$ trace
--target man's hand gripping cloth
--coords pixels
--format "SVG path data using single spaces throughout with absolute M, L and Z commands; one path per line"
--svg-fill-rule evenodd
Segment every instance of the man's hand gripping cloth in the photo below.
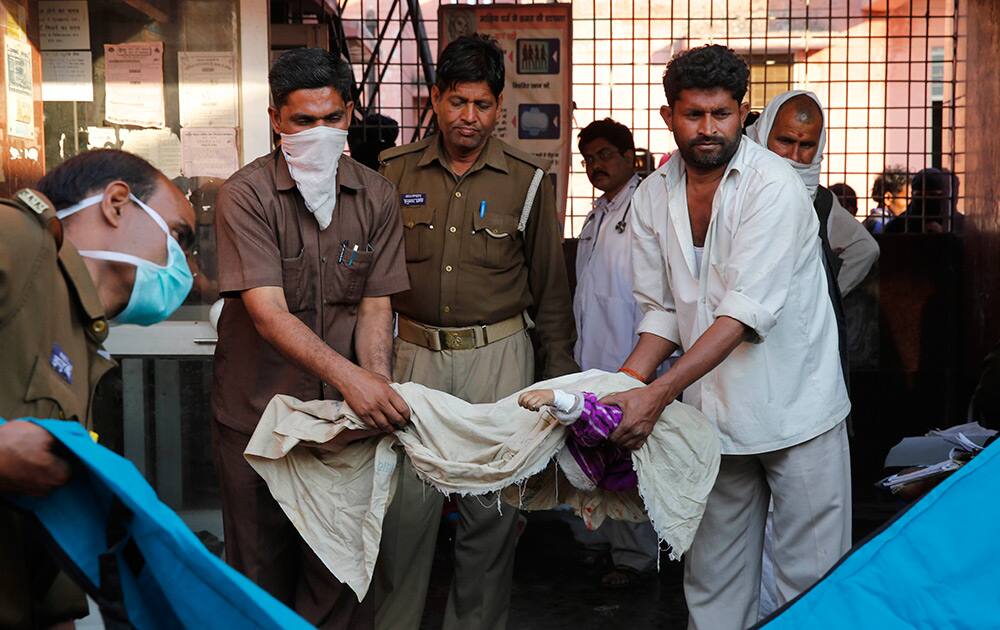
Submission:
M 606 517 L 637 522 L 651 520 L 659 537 L 671 546 L 671 559 L 678 559 L 690 547 L 719 467 L 720 451 L 715 429 L 695 408 L 676 402 L 667 407 L 644 446 L 632 453 L 639 482 L 637 491 L 619 494 L 599 489 L 589 493 L 574 488 L 559 471 L 553 460 L 563 446 L 568 431 L 547 411 L 532 412 L 517 405 L 518 392 L 493 404 L 472 405 L 445 393 L 413 383 L 393 385 L 411 408 L 411 424 L 404 430 L 338 447 L 326 444 L 343 430 L 366 428 L 346 404 L 334 401 L 300 401 L 280 394 L 269 403 L 245 452 L 246 459 L 267 483 L 272 494 L 310 547 L 338 579 L 350 586 L 361 600 L 369 588 L 380 544 L 382 521 L 393 495 L 397 473 L 395 446 L 401 446 L 422 480 L 445 494 L 482 495 L 501 490 L 504 501 L 526 510 L 550 509 L 561 503 L 571 505 L 591 529 L 598 527 Z M 592 370 L 533 384 L 530 389 L 547 388 L 588 391 L 600 396 L 641 386 L 636 380 L 623 374 Z

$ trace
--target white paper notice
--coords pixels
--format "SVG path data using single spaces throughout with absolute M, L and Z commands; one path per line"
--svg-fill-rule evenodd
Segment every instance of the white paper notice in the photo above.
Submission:
M 165 126 L 163 69 L 163 42 L 143 42 L 105 45 L 106 77 L 105 120 L 117 124 L 161 128 Z
M 44 101 L 65 101 L 88 102 L 93 101 L 93 86 L 92 57 L 90 51 L 43 51 L 41 55 L 42 59 L 42 97 Z
M 170 129 L 143 129 L 141 130 L 132 130 L 123 138 L 122 149 L 144 158 L 160 170 L 169 180 L 181 175 L 181 141 Z
M 232 128 L 237 126 L 237 99 L 235 54 L 228 52 L 178 52 L 180 124 L 185 127 L 223 127 Z
M 90 49 L 90 43 L 88 5 L 87 0 L 43 0 L 38 3 L 38 13 L 41 50 L 73 50 Z
M 183 174 L 187 177 L 203 176 L 224 179 L 229 177 L 239 168 L 235 129 L 207 128 L 181 128 L 182 166 Z
M 35 139 L 33 90 L 32 59 L 31 44 L 8 37 L 5 43 L 7 119 L 7 131 L 9 135 L 22 138 Z

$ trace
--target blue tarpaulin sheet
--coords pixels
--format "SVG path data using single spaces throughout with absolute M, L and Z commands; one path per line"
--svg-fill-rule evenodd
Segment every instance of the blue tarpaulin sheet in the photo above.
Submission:
M 813 587 L 759 626 L 768 630 L 828 628 L 866 629 L 925 628 L 1000 628 L 1000 445 L 997 441 L 949 477 L 865 543 L 857 547 Z
M 301 617 L 209 552 L 174 511 L 161 502 L 139 471 L 127 460 L 94 442 L 86 430 L 75 422 L 27 419 L 45 428 L 74 455 L 77 461 L 71 482 L 43 498 L 9 497 L 15 504 L 37 516 L 64 557 L 75 565 L 77 575 L 90 582 L 88 593 L 100 590 L 110 562 L 114 567 L 128 623 L 139 629 L 180 628 L 240 628 L 287 629 L 312 628 Z M 109 541 L 109 519 L 119 520 L 112 529 L 122 532 L 120 540 Z M 101 554 L 106 556 L 102 573 Z

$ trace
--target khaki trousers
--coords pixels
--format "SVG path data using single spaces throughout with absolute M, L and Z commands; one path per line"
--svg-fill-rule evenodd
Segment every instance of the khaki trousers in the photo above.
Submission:
M 745 456 L 723 455 L 718 476 L 692 547 L 685 558 L 684 590 L 689 610 L 689 629 L 720 630 L 749 628 L 758 621 L 761 561 L 769 499 L 773 498 L 774 568 L 780 607 L 811 586 L 827 572 L 851 546 L 851 491 L 849 450 L 845 422 L 802 444 L 772 452 Z
M 516 542 L 517 510 L 504 504 L 499 513 L 497 495 L 457 498 L 459 517 L 454 554 L 454 575 L 450 589 L 443 626 L 444 630 L 501 630 L 506 627 Z M 425 604 L 444 496 L 418 479 L 407 460 L 402 467 L 394 499 L 384 520 L 380 554 L 373 585 L 373 595 L 378 603 L 375 625 L 378 630 L 402 630 L 419 628 Z M 533 348 L 527 332 L 521 332 L 479 349 L 434 352 L 396 338 L 394 350 L 394 381 L 415 382 L 454 395 L 471 403 L 492 403 L 532 384 L 534 374 Z

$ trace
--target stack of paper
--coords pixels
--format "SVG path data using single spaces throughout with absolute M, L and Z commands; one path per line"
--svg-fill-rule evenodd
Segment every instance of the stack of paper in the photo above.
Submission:
M 891 450 L 885 461 L 886 467 L 917 467 L 900 473 L 888 476 L 876 484 L 895 492 L 907 485 L 921 480 L 945 476 L 962 466 L 983 449 L 982 444 L 997 432 L 986 429 L 975 423 L 970 423 L 943 430 L 932 430 L 926 436 L 905 438 Z

